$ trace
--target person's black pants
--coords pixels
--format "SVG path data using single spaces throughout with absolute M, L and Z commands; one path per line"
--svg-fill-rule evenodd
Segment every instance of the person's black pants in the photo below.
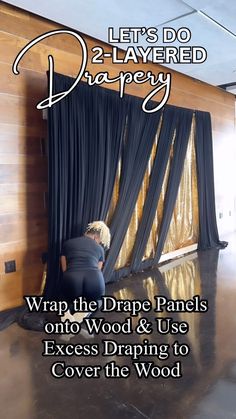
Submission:
M 98 304 L 105 292 L 105 284 L 103 275 L 100 270 L 94 270 L 80 270 L 76 272 L 70 271 L 65 271 L 63 274 L 62 287 L 61 291 L 62 295 L 62 299 L 67 301 L 70 305 L 73 301 L 73 300 L 79 297 L 83 297 L 88 301 L 98 301 Z

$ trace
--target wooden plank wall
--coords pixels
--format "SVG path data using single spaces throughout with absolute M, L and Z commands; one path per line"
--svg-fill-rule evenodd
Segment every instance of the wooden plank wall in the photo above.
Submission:
M 44 197 L 47 187 L 47 162 L 42 150 L 42 143 L 46 136 L 46 123 L 42 118 L 41 111 L 36 110 L 35 106 L 39 100 L 45 98 L 47 82 L 45 73 L 48 68 L 48 54 L 53 54 L 55 61 L 55 71 L 75 77 L 81 62 L 81 49 L 76 40 L 68 35 L 55 36 L 47 39 L 33 47 L 24 57 L 20 63 L 20 75 L 16 76 L 12 74 L 11 67 L 16 56 L 26 43 L 41 34 L 61 27 L 56 24 L 0 2 L 0 156 L 0 310 L 20 305 L 24 294 L 37 293 L 40 286 L 43 267 L 40 254 L 47 249 L 47 210 Z M 172 87 L 169 103 L 190 108 L 210 111 L 212 115 L 214 133 L 218 142 L 227 134 L 231 135 L 234 129 L 234 96 L 211 86 L 176 72 L 172 71 Z M 131 65 L 112 65 L 108 59 L 103 66 L 88 63 L 87 69 L 93 74 L 107 70 L 112 78 L 121 71 L 151 70 L 154 74 L 163 71 L 163 67 L 151 64 Z M 151 89 L 148 84 L 138 85 L 132 84 L 127 86 L 126 92 L 143 98 Z M 5 274 L 4 261 L 16 260 L 16 273 Z M 90 58 L 93 45 L 103 45 L 107 52 L 110 47 L 85 36 Z M 106 87 L 118 90 L 118 85 L 111 84 Z

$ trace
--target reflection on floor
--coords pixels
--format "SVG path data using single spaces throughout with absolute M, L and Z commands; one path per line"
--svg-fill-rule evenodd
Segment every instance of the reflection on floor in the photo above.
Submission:
M 235 314 L 236 304 L 236 267 L 235 263 L 236 249 L 235 236 L 231 236 L 228 248 L 222 251 L 213 250 L 194 254 L 161 267 L 160 271 L 154 270 L 121 281 L 107 287 L 108 296 L 113 294 L 117 299 L 149 299 L 154 302 L 154 295 L 163 295 L 169 298 L 187 300 L 198 294 L 209 301 L 209 309 L 207 313 L 170 313 L 175 320 L 188 322 L 190 329 L 186 336 L 162 336 L 155 334 L 148 337 L 150 343 L 172 343 L 177 339 L 189 344 L 191 350 L 189 356 L 181 359 L 183 376 L 179 379 L 147 378 L 138 379 L 134 371 L 128 379 L 109 379 L 102 377 L 98 379 L 55 379 L 50 374 L 51 364 L 57 360 L 63 360 L 68 365 L 104 364 L 112 360 L 101 356 L 92 360 L 88 357 L 42 357 L 42 340 L 47 336 L 42 333 L 26 331 L 14 324 L 0 334 L 0 356 L 1 372 L 0 381 L 1 417 L 9 419 L 63 419 L 71 417 L 81 419 L 119 419 L 149 418 L 172 419 L 230 419 L 236 417 L 236 318 Z M 126 336 L 109 336 L 109 339 L 114 339 L 119 343 L 140 343 L 144 337 L 134 334 Z M 127 315 L 121 313 L 106 313 L 104 317 L 110 321 L 126 319 Z M 111 357 L 119 365 L 131 365 L 129 358 Z M 87 343 L 91 341 L 77 335 L 70 343 Z M 91 342 L 101 343 L 104 336 L 98 335 Z M 143 357 L 142 361 L 155 361 L 153 357 Z M 157 365 L 167 362 L 155 359 Z M 151 320 L 151 312 L 146 316 Z

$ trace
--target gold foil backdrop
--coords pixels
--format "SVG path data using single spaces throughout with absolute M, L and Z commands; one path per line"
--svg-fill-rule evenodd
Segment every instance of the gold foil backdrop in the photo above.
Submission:
M 193 119 L 190 136 L 185 161 L 175 207 L 163 251 L 163 254 L 185 247 L 198 241 L 198 201 L 197 184 L 196 165 L 194 141 L 194 128 L 195 120 Z M 131 258 L 139 223 L 141 219 L 145 200 L 149 185 L 150 176 L 157 149 L 159 132 L 161 127 L 162 120 L 161 118 L 155 141 L 153 146 L 148 165 L 134 210 L 125 238 L 116 263 L 115 270 L 129 265 Z M 158 234 L 163 212 L 163 207 L 169 172 L 173 149 L 173 144 L 175 137 L 174 133 L 170 155 L 155 216 L 153 224 L 144 254 L 143 260 L 154 256 L 158 238 Z M 119 196 L 119 188 L 121 164 L 119 166 L 114 187 L 112 200 L 110 206 L 106 222 L 110 224 Z
M 193 119 L 190 136 L 182 175 L 175 206 L 167 237 L 164 245 L 163 254 L 197 243 L 198 239 L 198 197 L 197 182 L 196 163 L 194 141 L 194 130 L 195 120 Z

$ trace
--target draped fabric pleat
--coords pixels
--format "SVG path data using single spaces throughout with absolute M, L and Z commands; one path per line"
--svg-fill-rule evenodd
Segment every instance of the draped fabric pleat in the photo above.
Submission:
M 226 247 L 228 243 L 223 241 L 220 241 L 216 221 L 215 201 L 214 180 L 213 161 L 212 138 L 211 115 L 207 112 L 196 111 L 196 130 L 195 137 L 196 157 L 197 169 L 199 204 L 199 237 L 198 246 L 199 250 L 204 250 L 210 248 L 217 247 L 222 248 Z
M 153 165 L 149 187 L 143 210 L 143 215 L 138 230 L 137 234 L 131 262 L 131 269 L 134 273 L 139 270 L 142 259 L 152 226 L 158 202 L 169 157 L 173 137 L 180 114 L 179 109 L 174 107 L 166 107 L 163 113 L 163 117 L 161 129 L 159 137 L 155 160 Z
M 164 203 L 164 210 L 160 228 L 157 246 L 156 253 L 154 257 L 154 264 L 157 264 L 159 260 L 164 246 L 175 204 L 183 168 L 185 156 L 186 154 L 188 143 L 192 120 L 193 115 L 193 111 L 185 109 L 179 109 L 179 116 L 176 128 L 176 134 L 173 149 L 173 155 L 171 163 Z
M 126 95 L 120 100 L 118 92 L 95 86 L 90 87 L 82 81 L 69 95 L 51 107 L 48 116 L 49 141 L 48 151 L 49 173 L 49 241 L 47 279 L 44 293 L 47 298 L 57 297 L 60 287 L 60 270 L 59 259 L 62 243 L 66 239 L 82 234 L 88 222 L 98 219 L 105 220 L 111 203 L 115 180 L 119 172 L 119 185 L 116 205 L 112 210 L 112 216 L 109 220 L 112 238 L 111 247 L 108 253 L 104 269 L 104 275 L 107 282 L 144 268 L 156 265 L 160 258 L 168 232 L 175 204 L 185 159 L 193 116 L 192 110 L 168 106 L 158 112 L 148 114 L 141 110 L 142 100 L 137 97 Z M 206 112 L 196 112 L 196 154 L 198 181 L 200 233 L 199 248 L 205 248 L 223 245 L 218 236 L 215 213 L 212 144 L 210 118 Z M 114 268 L 131 220 L 151 155 L 152 155 L 152 166 L 143 208 L 133 246 L 130 265 L 114 272 Z M 152 258 L 143 260 L 147 243 L 149 239 L 164 180 L 167 178 L 162 217 L 157 233 L 158 240 Z M 53 89 L 55 93 L 68 90 L 75 80 L 55 73 Z
M 136 98 L 129 97 L 129 109 L 128 113 L 126 135 L 121 157 L 121 178 L 118 202 L 110 225 L 112 240 L 111 246 L 104 269 L 104 275 L 106 282 L 110 279 L 114 266 L 125 236 L 133 211 L 142 182 L 154 141 L 160 118 L 162 112 L 148 114 L 141 111 L 141 100 Z

